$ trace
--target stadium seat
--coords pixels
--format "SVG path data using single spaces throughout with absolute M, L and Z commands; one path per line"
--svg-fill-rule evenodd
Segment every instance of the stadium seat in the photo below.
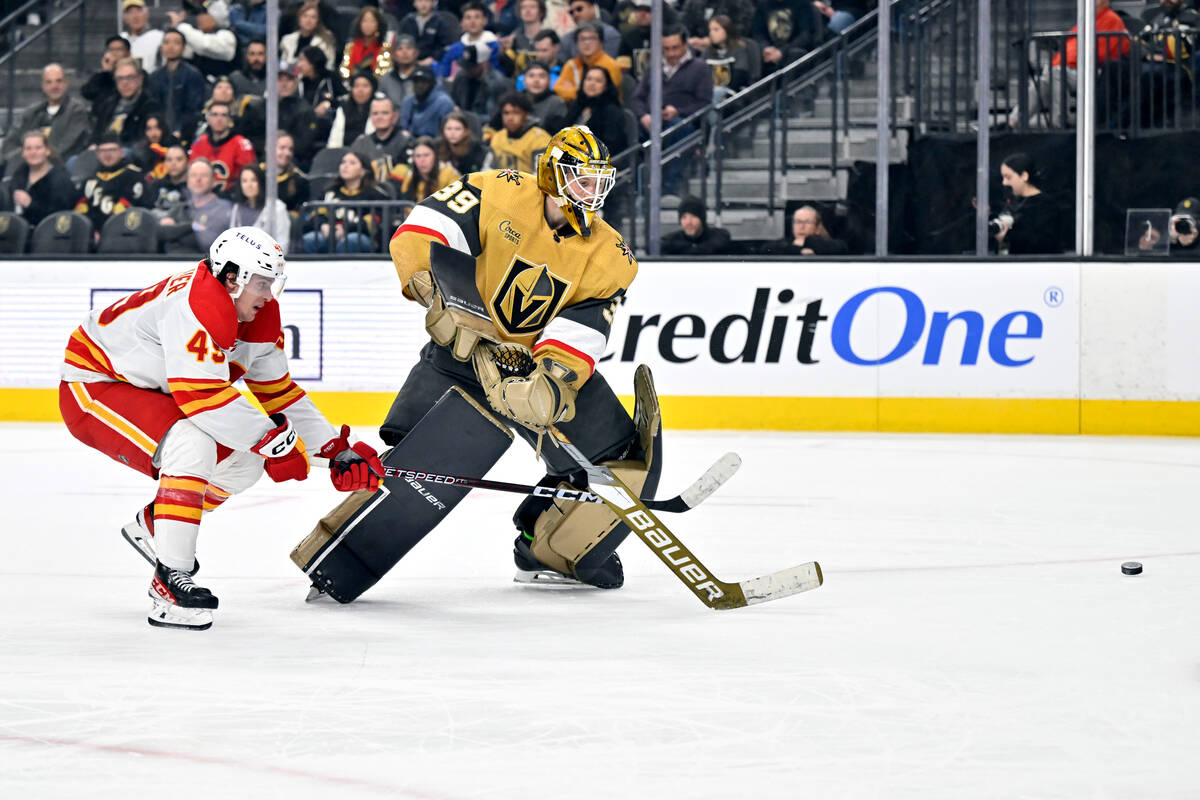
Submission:
M 9 254 L 20 254 L 24 253 L 29 236 L 30 226 L 27 220 L 12 212 L 2 212 L 0 216 L 0 253 Z
M 320 151 L 315 155 L 311 167 L 307 172 L 310 178 L 321 176 L 331 177 L 337 176 L 341 160 L 346 153 L 351 149 L 347 147 L 327 148 Z
M 102 253 L 135 254 L 152 254 L 158 252 L 157 232 L 158 222 L 153 215 L 142 209 L 131 208 L 121 213 L 110 217 L 102 228 L 98 251 Z
M 33 231 L 32 242 L 32 252 L 39 254 L 88 254 L 93 232 L 92 222 L 85 216 L 76 212 L 62 211 L 51 215 L 42 220 Z

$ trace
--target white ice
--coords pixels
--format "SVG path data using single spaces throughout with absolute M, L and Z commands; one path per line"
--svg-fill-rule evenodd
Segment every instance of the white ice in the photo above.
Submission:
M 303 603 L 307 583 L 287 554 L 338 497 L 319 473 L 304 484 L 261 483 L 206 519 L 200 540 L 201 578 L 221 599 L 212 630 L 196 634 L 147 626 L 149 568 L 119 536 L 119 526 L 152 497 L 153 483 L 75 442 L 59 425 L 0 425 L 0 475 L 6 518 L 0 580 L 0 798 L 262 797 L 397 798 L 1200 798 L 1200 549 L 1194 512 L 1200 479 L 1200 443 L 1193 439 L 689 433 L 668 431 L 662 494 L 675 494 L 727 449 L 743 455 L 742 471 L 700 509 L 663 518 L 721 579 L 742 580 L 813 559 L 822 563 L 827 584 L 816 591 L 736 611 L 708 611 L 633 537 L 621 548 L 628 581 L 621 591 L 548 590 L 512 584 L 512 495 L 477 491 L 369 593 L 353 605 Z M 530 451 L 517 444 L 490 477 L 529 482 L 539 474 Z M 1145 563 L 1138 578 L 1120 574 L 1126 559 Z

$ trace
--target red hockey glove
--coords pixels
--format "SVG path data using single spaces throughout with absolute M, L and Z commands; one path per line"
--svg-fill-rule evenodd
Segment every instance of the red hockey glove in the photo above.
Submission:
M 306 479 L 309 469 L 308 457 L 303 444 L 291 423 L 283 414 L 273 414 L 268 418 L 276 426 L 269 431 L 250 450 L 265 459 L 264 468 L 270 478 L 276 482 Z
M 348 492 L 362 490 L 374 491 L 378 489 L 380 477 L 384 474 L 384 468 L 376 451 L 364 442 L 357 442 L 352 445 L 349 441 L 350 429 L 348 425 L 343 425 L 338 436 L 332 439 L 320 448 L 319 455 L 330 460 L 330 472 L 331 482 L 338 491 Z

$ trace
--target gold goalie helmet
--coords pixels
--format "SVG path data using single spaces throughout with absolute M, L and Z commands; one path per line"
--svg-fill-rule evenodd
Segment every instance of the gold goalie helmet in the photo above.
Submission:
M 538 186 L 559 205 L 570 225 L 583 237 L 590 235 L 594 212 L 600 209 L 615 184 L 616 171 L 610 162 L 608 148 L 585 126 L 577 125 L 562 129 L 553 137 L 538 160 L 537 175 Z

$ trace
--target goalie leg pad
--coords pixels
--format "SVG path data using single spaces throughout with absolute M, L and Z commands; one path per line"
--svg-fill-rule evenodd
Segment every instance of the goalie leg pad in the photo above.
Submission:
M 519 509 L 514 519 L 518 528 L 533 535 L 530 551 L 541 562 L 555 570 L 593 584 L 608 577 L 603 565 L 630 531 L 607 506 L 563 501 L 535 504 L 539 498 L 529 498 Z M 661 414 L 649 369 L 643 365 L 635 372 L 635 396 L 634 435 L 623 450 L 630 456 L 623 460 L 602 462 L 643 499 L 654 497 L 661 471 Z M 560 488 L 576 488 L 565 482 L 559 484 Z
M 292 551 L 292 559 L 312 580 L 313 584 L 341 603 L 352 602 L 390 570 L 413 546 L 438 525 L 471 490 L 465 487 L 424 483 L 422 472 L 408 472 L 400 476 L 385 478 L 378 493 L 356 491 L 318 523 L 315 529 Z M 406 469 L 417 466 L 431 472 L 465 475 L 483 475 L 496 463 L 512 441 L 511 432 L 457 386 L 452 386 L 382 460 L 386 467 Z

